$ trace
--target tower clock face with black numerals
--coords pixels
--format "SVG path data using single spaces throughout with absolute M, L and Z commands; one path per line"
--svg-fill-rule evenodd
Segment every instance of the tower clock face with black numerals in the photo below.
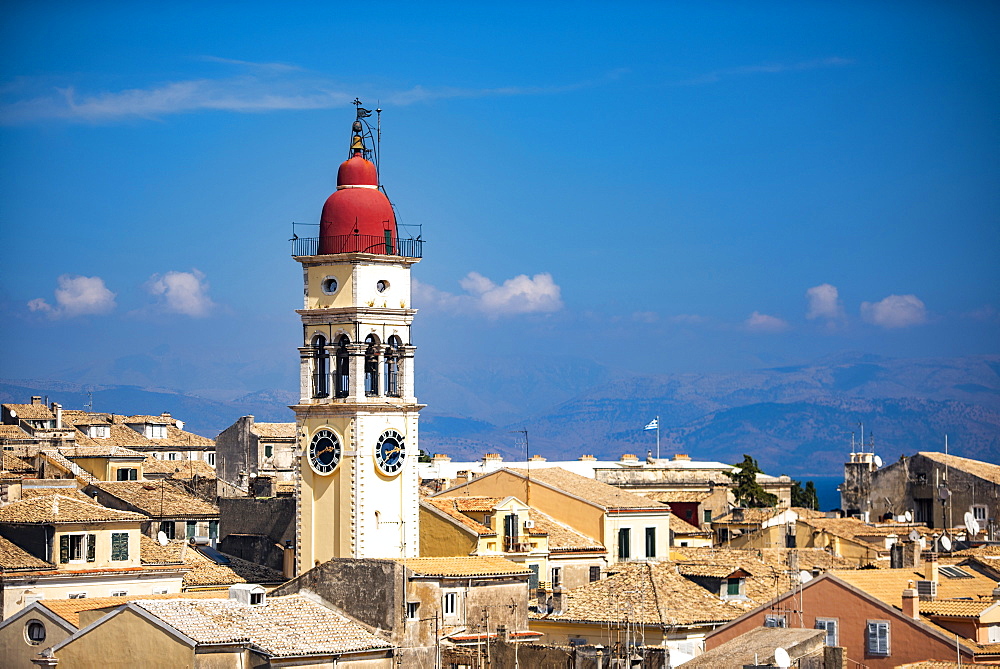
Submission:
M 388 430 L 381 435 L 375 448 L 375 460 L 378 468 L 384 475 L 393 476 L 403 468 L 405 454 L 404 449 L 404 437 L 394 430 Z
M 310 465 L 315 472 L 322 475 L 330 474 L 337 466 L 341 458 L 341 442 L 335 433 L 328 429 L 321 429 L 315 433 L 310 443 L 308 456 Z

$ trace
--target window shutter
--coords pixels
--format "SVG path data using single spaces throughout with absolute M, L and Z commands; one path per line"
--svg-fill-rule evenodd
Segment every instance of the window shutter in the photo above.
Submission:
M 59 558 L 59 563 L 69 563 L 69 535 L 63 535 L 60 537 Z
M 87 534 L 86 561 L 89 562 L 94 562 L 96 558 L 96 534 Z
M 869 622 L 867 628 L 867 645 L 869 653 L 875 655 L 889 655 L 888 623 L 880 622 Z
M 121 561 L 128 560 L 128 533 L 123 532 L 121 533 L 112 533 L 112 554 L 111 559 L 114 561 Z

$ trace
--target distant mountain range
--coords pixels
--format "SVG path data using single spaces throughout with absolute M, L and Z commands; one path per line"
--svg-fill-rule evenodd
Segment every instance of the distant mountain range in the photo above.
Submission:
M 524 429 L 528 432 L 530 453 L 553 459 L 573 459 L 588 453 L 602 459 L 616 459 L 626 451 L 642 456 L 656 448 L 654 432 L 641 429 L 655 416 L 660 416 L 661 456 L 685 453 L 696 459 L 736 462 L 749 452 L 768 473 L 811 476 L 838 475 L 851 447 L 851 431 L 860 439 L 859 423 L 864 423 L 866 439 L 873 434 L 875 451 L 887 462 L 919 450 L 942 450 L 946 433 L 953 454 L 1000 463 L 1000 356 L 927 359 L 890 359 L 861 354 L 844 354 L 804 366 L 772 368 L 740 373 L 639 375 L 609 369 L 593 363 L 566 358 L 516 359 L 418 371 L 417 386 L 420 400 L 428 404 L 421 418 L 421 447 L 428 452 L 445 452 L 457 459 L 478 459 L 486 451 L 500 452 L 506 459 L 524 458 Z M 224 401 L 169 390 L 134 386 L 86 386 L 65 382 L 0 380 L 0 401 L 26 403 L 31 395 L 42 395 L 69 408 L 82 408 L 92 396 L 95 411 L 159 414 L 165 410 L 186 421 L 188 429 L 211 438 L 242 415 L 253 414 L 260 421 L 293 421 L 288 405 L 298 401 L 293 390 L 262 390 Z

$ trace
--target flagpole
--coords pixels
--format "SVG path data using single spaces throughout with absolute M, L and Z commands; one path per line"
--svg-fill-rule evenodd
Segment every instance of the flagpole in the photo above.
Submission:
M 659 417 L 657 414 L 656 419 L 656 435 L 657 455 L 657 459 L 660 460 L 660 434 L 659 421 Z

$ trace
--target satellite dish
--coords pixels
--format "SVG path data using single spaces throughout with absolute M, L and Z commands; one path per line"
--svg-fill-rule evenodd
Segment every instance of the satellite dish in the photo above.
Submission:
M 907 510 L 904 514 L 905 522 L 910 523 L 908 522 L 912 522 L 913 517 L 911 511 Z
M 915 542 L 919 541 L 921 537 L 919 532 L 915 529 L 912 529 L 909 534 L 908 537 L 911 542 Z
M 969 535 L 973 536 L 977 535 L 980 529 L 978 522 L 970 511 L 964 514 L 964 525 Z
M 875 455 L 873 459 L 876 468 L 881 468 L 883 464 L 883 462 L 879 455 Z
M 169 540 L 165 532 L 161 530 L 157 534 L 157 539 L 158 543 L 162 546 L 168 546 Z
M 942 501 L 946 500 L 952 495 L 949 489 L 943 486 L 939 489 L 939 496 Z
M 808 570 L 802 570 L 799 574 L 799 580 L 802 585 L 812 580 L 813 576 Z
M 10 410 L 9 413 L 12 419 L 17 417 L 17 414 L 15 410 Z
M 776 666 L 780 668 L 786 668 L 790 667 L 791 661 L 789 656 L 786 650 L 780 647 L 775 649 L 774 658 Z
M 950 552 L 952 548 L 952 542 L 949 537 L 945 535 L 940 538 L 940 544 L 942 548 L 945 552 Z

